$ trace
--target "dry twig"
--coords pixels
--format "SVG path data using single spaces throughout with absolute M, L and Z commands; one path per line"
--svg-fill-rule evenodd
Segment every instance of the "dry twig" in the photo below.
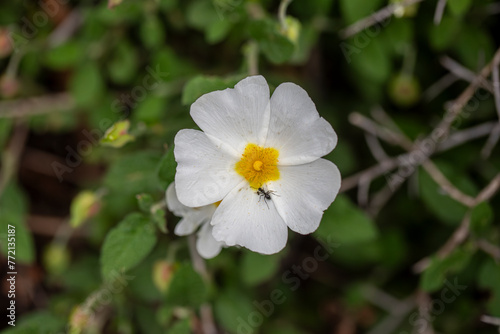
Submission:
M 347 27 L 339 32 L 341 38 L 346 39 L 355 35 L 361 31 L 374 25 L 390 17 L 394 14 L 396 10 L 407 7 L 412 5 L 424 1 L 422 0 L 404 0 L 397 3 L 392 3 L 371 15 L 360 20 Z

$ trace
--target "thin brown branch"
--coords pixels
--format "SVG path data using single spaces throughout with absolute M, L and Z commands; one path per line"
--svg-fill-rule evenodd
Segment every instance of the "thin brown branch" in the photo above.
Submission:
M 422 166 L 429 174 L 436 183 L 454 199 L 459 202 L 469 207 L 474 207 L 476 202 L 474 198 L 465 194 L 453 185 L 442 173 L 436 165 L 429 160 L 427 160 L 422 162 Z
M 493 129 L 500 123 L 490 121 L 462 130 L 456 132 L 452 134 L 444 141 L 439 144 L 435 152 L 442 152 L 448 150 L 465 143 L 484 136 L 490 134 Z
M 387 142 L 391 144 L 401 146 L 410 151 L 413 147 L 413 143 L 403 136 L 393 131 L 379 125 L 374 122 L 368 118 L 357 112 L 354 112 L 349 115 L 349 121 L 354 125 L 360 128 L 373 135 L 378 137 Z
M 445 75 L 433 84 L 430 86 L 422 93 L 422 97 L 424 101 L 429 102 L 433 100 L 435 98 L 443 91 L 457 81 L 459 81 L 457 77 L 451 73 L 448 73 Z
M 196 248 L 196 235 L 192 234 L 193 235 L 188 236 L 188 242 L 189 250 L 194 269 L 202 276 L 205 281 L 209 281 L 210 277 L 204 259 L 201 257 Z M 217 334 L 217 330 L 214 321 L 212 309 L 211 305 L 207 303 L 200 306 L 200 314 L 202 326 L 203 334 Z
M 394 158 L 390 158 L 379 163 L 375 165 L 353 175 L 343 180 L 340 191 L 344 192 L 355 187 L 359 184 L 361 178 L 367 177 L 372 180 L 382 175 L 399 166 L 400 164 L 398 157 Z
M 386 154 L 386 153 L 382 147 L 380 142 L 376 136 L 366 132 L 365 136 L 366 142 L 369 149 L 375 159 L 380 162 L 381 161 L 385 160 L 390 157 Z
M 492 244 L 486 240 L 482 239 L 481 239 L 476 242 L 478 247 L 486 253 L 490 255 L 495 259 L 500 262 L 500 247 L 497 246 Z
M 452 73 L 457 77 L 469 82 L 473 82 L 477 75 L 477 74 L 463 66 L 454 60 L 447 56 L 442 56 L 440 60 L 441 65 Z M 493 86 L 489 81 L 484 78 L 480 82 L 480 87 L 485 89 L 491 93 L 494 91 Z
M 476 90 L 485 79 L 491 72 L 494 65 L 500 63 L 500 48 L 498 48 L 495 53 L 493 58 L 480 72 L 476 77 L 469 85 L 459 96 L 459 97 L 452 102 L 450 108 L 448 108 L 443 118 L 439 124 L 435 129 L 435 131 L 439 131 L 445 138 L 448 133 L 451 126 L 456 119 L 460 114 L 462 110 L 468 102 L 473 96 Z M 432 134 L 427 137 L 430 138 Z
M 74 99 L 72 97 L 69 93 L 59 93 L 55 94 L 8 101 L 0 101 L 0 118 L 17 118 L 48 113 L 59 111 L 68 111 L 74 109 L 75 105 Z
M 367 211 L 370 217 L 376 217 L 380 211 L 390 199 L 397 190 L 401 187 L 403 183 L 396 183 L 391 186 L 387 185 L 372 196 L 372 199 L 367 209 Z
M 498 141 L 500 138 L 500 123 L 497 123 L 495 127 L 492 129 L 490 134 L 484 146 L 481 151 L 481 157 L 486 160 L 491 154 Z
M 379 137 L 388 142 L 399 146 L 411 152 L 415 146 L 405 135 L 380 126 L 361 114 L 357 113 L 351 113 L 349 119 L 353 125 L 356 125 L 368 132 Z M 422 160 L 421 163 L 423 167 L 433 179 L 437 183 L 454 199 L 469 207 L 474 206 L 474 198 L 471 197 L 465 194 L 454 186 L 452 184 L 430 160 Z
M 474 206 L 484 201 L 486 201 L 493 197 L 496 192 L 500 189 L 500 174 L 499 172 L 490 182 L 479 194 L 475 199 L 474 204 Z
M 483 315 L 480 320 L 485 323 L 500 327 L 500 318 L 496 317 L 489 316 L 487 315 Z
M 447 1 L 445 0 L 439 0 L 436 6 L 436 8 L 434 16 L 434 23 L 435 25 L 439 25 L 441 21 Z
M 16 174 L 21 156 L 21 155 L 24 150 L 25 145 L 28 135 L 28 127 L 22 123 L 23 122 L 18 121 L 14 128 L 12 136 L 6 149 L 2 154 L 2 169 L 0 172 L 0 197 L 9 182 Z
M 342 39 L 346 39 L 355 35 L 363 30 L 376 24 L 392 16 L 395 12 L 395 11 L 412 5 L 424 1 L 422 0 L 404 0 L 397 3 L 393 3 L 385 7 L 369 16 L 362 19 L 352 24 L 339 32 Z

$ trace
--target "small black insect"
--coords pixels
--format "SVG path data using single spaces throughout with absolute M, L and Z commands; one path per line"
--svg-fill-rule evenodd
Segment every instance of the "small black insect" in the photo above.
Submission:
M 280 195 L 275 194 L 275 191 L 271 190 L 266 191 L 261 187 L 256 191 L 257 195 L 259 195 L 259 203 L 262 197 L 264 200 L 266 204 L 266 205 L 269 209 L 269 207 L 267 203 L 268 200 L 271 200 L 271 195 L 278 196 Z

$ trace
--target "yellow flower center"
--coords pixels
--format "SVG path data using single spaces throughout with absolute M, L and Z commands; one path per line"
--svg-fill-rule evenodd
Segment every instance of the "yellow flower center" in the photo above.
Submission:
M 246 147 L 240 161 L 236 163 L 235 168 L 236 172 L 245 178 L 249 183 L 251 187 L 257 189 L 261 187 L 265 182 L 278 180 L 280 175 L 277 165 L 279 153 L 275 148 L 264 148 L 254 144 L 250 143 Z

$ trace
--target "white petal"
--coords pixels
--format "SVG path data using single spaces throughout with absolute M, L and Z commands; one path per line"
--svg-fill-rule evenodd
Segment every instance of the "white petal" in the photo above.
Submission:
M 261 146 L 264 141 L 269 121 L 269 98 L 270 96 L 268 84 L 262 76 L 252 76 L 244 79 L 235 85 L 235 89 L 226 89 L 222 91 L 215 91 L 202 96 L 192 104 L 190 113 L 193 119 L 200 128 L 211 138 L 216 138 L 223 143 L 228 145 L 232 148 L 232 152 L 239 158 L 245 147 L 250 142 Z
M 168 187 L 166 191 L 166 198 L 167 206 L 170 212 L 179 217 L 182 217 L 187 214 L 190 209 L 190 208 L 182 204 L 178 199 L 175 188 L 175 182 L 172 182 Z
M 202 226 L 197 235 L 197 239 L 196 246 L 198 252 L 203 258 L 208 259 L 212 258 L 218 255 L 223 247 L 224 243 L 219 241 L 215 240 L 212 234 L 212 226 L 208 222 Z
M 314 232 L 319 225 L 324 211 L 328 208 L 338 194 L 341 182 L 341 177 L 338 168 L 330 161 L 323 159 L 319 159 L 311 163 L 294 166 L 285 166 L 280 168 L 280 179 L 267 184 L 268 190 L 276 191 L 271 196 L 278 212 L 289 228 L 296 232 L 303 234 L 308 234 Z
M 276 88 L 271 98 L 271 114 L 268 134 L 265 146 L 275 148 L 279 150 L 279 165 L 296 165 L 311 162 L 329 153 L 336 146 L 337 140 L 337 136 L 332 127 L 326 120 L 320 117 L 313 102 L 304 89 L 292 83 L 284 83 Z
M 216 240 L 225 242 L 227 246 L 239 245 L 247 248 L 253 251 L 265 254 L 272 254 L 280 251 L 286 245 L 287 235 L 287 228 L 283 220 L 279 215 L 272 201 L 263 199 L 244 181 L 227 195 L 216 210 L 212 219 L 213 231 L 213 235 Z
M 199 207 L 214 203 L 220 200 L 243 179 L 234 169 L 236 161 L 233 157 L 225 153 L 218 147 L 213 144 L 204 133 L 196 130 L 180 130 L 175 138 L 175 145 L 174 152 L 175 158 L 178 164 L 175 179 L 177 194 L 180 202 L 185 205 L 193 207 Z
M 189 235 L 193 233 L 198 227 L 204 223 L 209 222 L 212 217 L 215 210 L 215 205 L 209 205 L 203 207 L 195 208 L 191 208 L 190 212 L 183 217 L 177 224 L 174 230 L 174 234 L 181 236 Z
M 175 189 L 175 182 L 172 182 L 167 189 L 166 193 L 167 205 L 168 209 L 175 215 L 182 218 L 175 227 L 174 232 L 177 235 L 182 236 L 192 234 L 202 223 L 210 220 L 216 207 L 212 205 L 196 208 L 188 207 L 184 205 L 178 200 Z

